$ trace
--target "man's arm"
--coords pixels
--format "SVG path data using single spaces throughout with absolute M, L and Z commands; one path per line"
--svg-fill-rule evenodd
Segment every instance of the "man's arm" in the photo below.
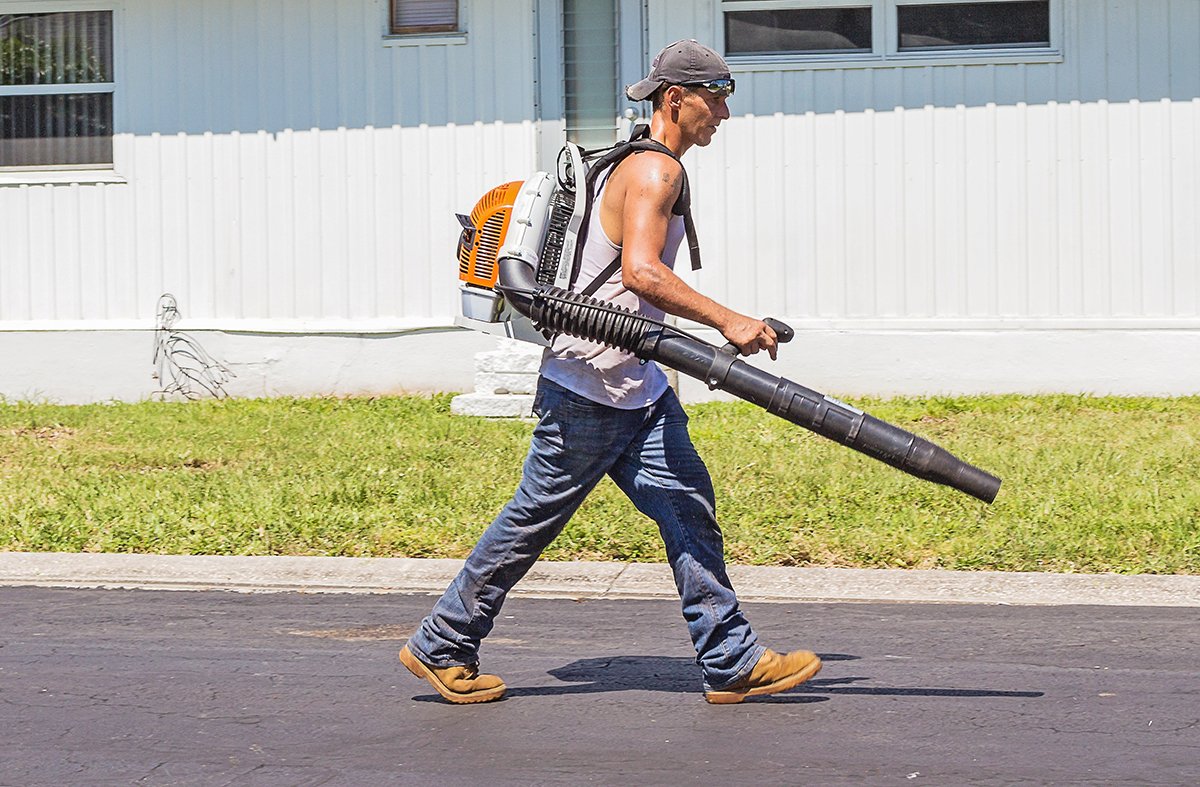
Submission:
M 775 332 L 762 321 L 733 311 L 690 287 L 661 261 L 673 208 L 682 187 L 682 168 L 678 161 L 653 151 L 629 157 L 622 165 L 626 181 L 622 223 L 622 280 L 625 287 L 668 313 L 716 328 L 746 356 L 764 349 L 775 360 L 777 345 Z

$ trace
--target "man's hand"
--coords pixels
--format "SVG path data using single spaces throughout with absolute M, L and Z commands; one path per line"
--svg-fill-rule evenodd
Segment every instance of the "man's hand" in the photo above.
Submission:
M 720 330 L 727 340 L 736 346 L 742 354 L 747 356 L 757 353 L 760 349 L 768 352 L 772 360 L 776 360 L 777 348 L 777 336 L 775 331 L 763 321 L 737 314 L 733 314 L 731 319 Z

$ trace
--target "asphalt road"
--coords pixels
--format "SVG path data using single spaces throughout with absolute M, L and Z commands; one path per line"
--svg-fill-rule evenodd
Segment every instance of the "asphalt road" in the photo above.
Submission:
M 395 651 L 433 602 L 429 596 L 274 594 L 1 588 L 0 604 L 0 785 L 31 785 L 606 784 L 1200 784 L 1200 622 L 1191 608 L 970 606 L 942 604 L 746 604 L 763 643 L 776 648 L 808 647 L 822 653 L 826 668 L 809 684 L 789 693 L 733 706 L 707 706 L 677 603 L 666 601 L 574 601 L 512 598 L 484 652 L 484 667 L 506 677 L 510 697 L 484 706 L 450 706 L 399 666 Z

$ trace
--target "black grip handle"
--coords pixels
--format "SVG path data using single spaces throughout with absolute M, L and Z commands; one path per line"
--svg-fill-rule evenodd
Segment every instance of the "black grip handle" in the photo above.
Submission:
M 789 342 L 794 338 L 795 332 L 790 326 L 774 318 L 767 317 L 763 320 L 776 334 L 778 343 L 785 343 Z
M 762 320 L 776 333 L 776 339 L 779 344 L 790 342 L 795 334 L 794 330 L 786 324 L 774 318 L 767 317 Z M 730 342 L 720 349 L 723 352 L 732 355 L 738 355 L 740 351 L 734 343 Z

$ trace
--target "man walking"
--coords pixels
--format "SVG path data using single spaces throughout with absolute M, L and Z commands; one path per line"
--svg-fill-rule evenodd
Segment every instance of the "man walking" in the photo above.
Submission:
M 529 569 L 606 473 L 639 509 L 658 524 L 682 602 L 683 612 L 703 675 L 706 701 L 732 704 L 750 696 L 785 691 L 811 678 L 821 667 L 820 659 L 808 650 L 782 654 L 763 648 L 741 610 L 727 575 L 711 477 L 687 435 L 687 417 L 660 368 L 623 351 L 560 335 L 544 353 L 534 410 L 540 417 L 516 494 L 482 536 L 457 577 L 400 653 L 402 664 L 453 703 L 483 702 L 502 698 L 506 688 L 501 678 L 478 672 L 478 651 L 509 591 Z M 736 87 L 725 61 L 714 51 L 689 39 L 668 45 L 656 57 L 646 78 L 625 90 L 630 100 L 652 100 L 650 137 L 666 148 L 629 155 L 609 172 L 597 192 L 583 251 L 579 282 L 588 282 L 613 269 L 594 295 L 657 320 L 667 313 L 715 327 L 746 356 L 762 350 L 776 358 L 776 334 L 766 323 L 731 310 L 691 288 L 671 270 L 684 232 L 683 218 L 672 213 L 686 179 L 678 158 L 693 146 L 707 146 L 729 112 L 725 103 Z

